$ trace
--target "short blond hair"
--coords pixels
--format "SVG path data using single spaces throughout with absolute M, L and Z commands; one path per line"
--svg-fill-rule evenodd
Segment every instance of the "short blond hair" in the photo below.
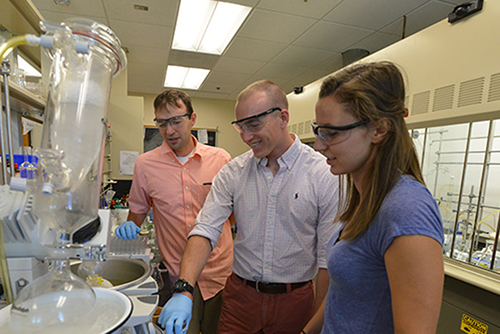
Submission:
M 253 83 L 247 87 L 239 94 L 237 98 L 237 102 L 239 102 L 247 99 L 253 95 L 258 92 L 265 92 L 272 106 L 288 110 L 288 101 L 285 93 L 280 86 L 269 80 L 262 80 Z

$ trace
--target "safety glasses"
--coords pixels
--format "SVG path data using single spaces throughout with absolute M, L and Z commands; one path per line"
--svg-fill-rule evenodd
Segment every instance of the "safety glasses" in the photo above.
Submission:
M 243 131 L 256 132 L 260 130 L 264 127 L 265 123 L 265 116 L 270 114 L 277 110 L 280 111 L 283 109 L 275 107 L 258 114 L 239 120 L 232 121 L 231 123 L 234 127 L 239 133 L 243 133 Z
M 317 125 L 315 122 L 311 123 L 314 135 L 326 144 L 331 145 L 338 144 L 348 139 L 350 135 L 351 131 L 350 130 L 363 125 L 368 124 L 371 120 L 364 120 L 359 122 L 344 126 L 329 126 Z

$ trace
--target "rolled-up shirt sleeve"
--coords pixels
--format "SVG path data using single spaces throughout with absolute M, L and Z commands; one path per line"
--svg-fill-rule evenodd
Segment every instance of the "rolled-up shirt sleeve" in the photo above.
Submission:
M 233 203 L 235 172 L 238 168 L 229 161 L 219 172 L 214 178 L 212 184 L 211 189 L 202 208 L 197 216 L 193 230 L 189 233 L 188 238 L 194 235 L 202 236 L 210 240 L 213 250 L 216 246 L 224 225 L 233 211 Z

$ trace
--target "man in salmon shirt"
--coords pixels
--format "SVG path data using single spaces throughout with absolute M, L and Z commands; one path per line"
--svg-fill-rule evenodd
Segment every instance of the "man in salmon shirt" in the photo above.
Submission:
M 194 287 L 179 279 L 181 257 L 187 242 L 187 236 L 193 228 L 196 217 L 203 205 L 211 187 L 212 180 L 224 164 L 231 160 L 230 155 L 224 150 L 199 143 L 190 132 L 196 121 L 196 114 L 193 110 L 190 97 L 179 90 L 172 89 L 165 91 L 156 97 L 154 102 L 155 116 L 155 123 L 164 140 L 161 146 L 139 156 L 136 162 L 129 200 L 129 214 L 127 220 L 114 231 L 117 236 L 126 240 L 135 239 L 148 212 L 152 206 L 154 223 L 163 264 L 168 269 L 174 292 L 187 291 L 193 295 L 193 315 L 189 325 L 189 333 L 216 333 L 222 303 L 221 294 L 228 277 L 231 273 L 231 264 L 233 260 L 233 248 L 230 222 L 226 221 L 223 227 L 221 239 L 209 257 L 208 263 Z

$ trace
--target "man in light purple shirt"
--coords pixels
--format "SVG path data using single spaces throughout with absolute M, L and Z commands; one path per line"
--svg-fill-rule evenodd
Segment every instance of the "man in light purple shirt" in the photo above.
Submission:
M 218 329 L 219 333 L 299 333 L 321 303 L 327 291 L 329 279 L 326 269 L 325 252 L 327 244 L 333 232 L 333 222 L 337 212 L 338 178 L 331 174 L 324 158 L 287 131 L 289 118 L 287 97 L 279 86 L 269 81 L 259 81 L 246 88 L 238 97 L 236 108 L 236 121 L 232 122 L 242 139 L 252 149 L 224 166 L 213 180 L 212 188 L 191 232 L 181 264 L 180 277 L 186 280 L 189 285 L 194 285 L 210 253 L 216 246 L 224 223 L 233 211 L 238 225 L 238 232 L 234 241 L 234 252 L 233 273 L 228 279 L 223 295 L 223 306 Z M 188 292 L 180 291 L 165 307 L 166 333 L 183 333 L 183 323 L 189 322 L 191 297 Z M 316 276 L 316 288 L 311 282 Z

